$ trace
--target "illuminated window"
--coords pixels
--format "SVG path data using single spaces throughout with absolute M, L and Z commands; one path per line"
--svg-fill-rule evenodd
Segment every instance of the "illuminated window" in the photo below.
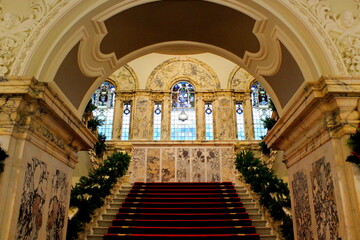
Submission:
M 252 85 L 251 89 L 252 109 L 253 118 L 254 132 L 254 136 L 255 140 L 261 140 L 263 136 L 265 136 L 267 132 L 267 129 L 265 128 L 262 120 L 264 120 L 268 117 L 270 117 L 272 112 L 270 108 L 269 107 L 269 103 L 270 99 L 265 90 L 258 82 L 256 82 Z
M 121 140 L 129 140 L 130 126 L 131 108 L 131 103 L 129 102 L 124 102 L 122 122 L 122 129 L 121 136 Z
M 103 82 L 100 86 L 95 92 L 92 97 L 92 103 L 98 108 L 93 111 L 93 115 L 99 119 L 103 120 L 103 124 L 102 125 L 98 127 L 98 130 L 99 134 L 103 134 L 106 136 L 106 140 L 111 140 L 112 138 L 112 129 L 114 112 L 114 108 L 115 94 L 114 95 L 115 88 L 112 84 L 108 82 Z
M 154 106 L 154 110 L 153 127 L 153 139 L 156 140 L 160 140 L 161 138 L 161 128 L 162 110 L 162 106 L 160 102 L 156 102 Z
M 205 103 L 205 132 L 206 140 L 212 140 L 214 139 L 213 132 L 213 116 L 212 103 Z
M 237 132 L 237 136 L 238 140 L 245 140 L 245 132 L 244 117 L 242 103 L 236 103 L 235 107 L 236 115 Z
M 196 140 L 196 124 L 195 101 L 195 92 L 194 88 L 189 82 L 182 81 L 175 84 L 172 88 L 172 99 L 171 122 L 171 140 Z

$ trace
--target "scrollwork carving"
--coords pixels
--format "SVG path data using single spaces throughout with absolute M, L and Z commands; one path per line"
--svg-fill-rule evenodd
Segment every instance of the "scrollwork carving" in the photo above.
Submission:
M 67 0 L 32 0 L 31 7 L 31 14 L 28 16 L 19 16 L 15 14 L 9 12 L 3 13 L 1 4 L 0 7 L 0 75 L 6 76 L 10 74 L 11 69 L 15 61 L 17 56 L 21 50 L 21 48 L 24 48 L 24 44 L 28 39 L 31 34 L 35 32 L 40 32 L 40 30 L 36 31 L 36 29 L 40 27 L 40 24 L 56 5 L 57 5 L 61 2 L 67 2 Z
M 292 0 L 288 0 L 295 6 L 298 8 L 304 7 L 308 10 L 307 13 L 313 16 L 317 21 L 312 21 L 314 26 L 318 23 L 331 38 L 335 44 L 346 66 L 349 73 L 354 74 L 358 74 L 360 71 L 360 23 L 358 16 L 354 16 L 352 12 L 348 11 L 345 11 L 338 15 L 335 14 L 331 8 L 330 3 L 325 0 L 304 0 L 298 1 Z M 303 10 L 302 13 L 307 14 Z

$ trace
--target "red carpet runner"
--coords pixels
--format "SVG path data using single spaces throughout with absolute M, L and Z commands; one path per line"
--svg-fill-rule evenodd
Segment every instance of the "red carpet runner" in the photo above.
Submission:
M 113 226 L 109 227 L 108 234 L 103 235 L 105 240 L 109 240 L 120 239 L 124 240 L 163 239 L 172 239 L 176 240 L 185 239 L 189 240 L 196 239 L 226 239 L 259 240 L 260 238 L 256 231 L 237 194 L 232 183 L 228 182 L 221 183 L 135 183 L 113 222 Z

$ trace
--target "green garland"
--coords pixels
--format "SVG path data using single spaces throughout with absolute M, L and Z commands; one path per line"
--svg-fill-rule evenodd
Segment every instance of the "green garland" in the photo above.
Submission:
M 360 168 L 360 123 L 356 129 L 356 133 L 350 136 L 349 141 L 348 139 L 348 144 L 350 147 L 352 151 L 350 156 L 347 157 L 346 161 L 351 162 L 359 166 Z
M 106 141 L 106 137 L 105 134 L 103 134 L 99 133 L 98 136 L 98 140 L 94 146 L 95 153 L 98 158 L 102 158 L 103 155 L 107 148 L 107 146 L 105 142 Z
M 116 152 L 105 160 L 102 166 L 91 172 L 88 177 L 83 176 L 76 185 L 72 188 L 70 200 L 70 208 L 77 208 L 78 210 L 76 216 L 69 220 L 68 224 L 67 237 L 68 240 L 77 239 L 79 232 L 83 231 L 84 224 L 91 220 L 91 216 L 94 212 L 94 210 L 102 206 L 104 202 L 104 198 L 110 194 L 110 190 L 112 189 L 118 178 L 122 177 L 127 172 L 131 157 L 127 154 Z
M 259 158 L 255 158 L 253 153 L 250 151 L 240 151 L 237 155 L 235 163 L 237 169 L 243 176 L 246 183 L 250 184 L 251 190 L 260 195 L 260 204 L 267 208 L 270 214 L 273 219 L 281 222 L 281 226 L 280 226 L 283 237 L 288 240 L 293 240 L 293 226 L 291 217 L 285 213 L 284 208 L 291 208 L 290 197 L 290 192 L 287 183 L 277 177 L 272 170 L 269 169 Z
M 2 162 L 8 157 L 9 157 L 7 153 L 1 148 L 0 149 L 0 173 L 4 171 L 4 165 L 6 165 Z

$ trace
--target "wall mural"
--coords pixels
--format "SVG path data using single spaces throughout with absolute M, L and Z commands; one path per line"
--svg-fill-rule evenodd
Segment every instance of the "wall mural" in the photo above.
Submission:
M 309 191 L 307 181 L 307 177 L 304 171 L 299 171 L 294 174 L 292 184 L 294 203 L 295 218 L 297 229 L 297 238 L 300 240 L 314 240 L 312 229 L 311 215 L 309 197 Z
M 42 225 L 43 209 L 46 197 L 46 192 L 48 177 L 47 167 L 45 163 L 35 158 L 33 158 L 31 163 L 27 163 L 25 174 L 23 190 L 21 201 L 17 226 L 17 230 L 16 239 L 21 240 L 30 240 L 38 238 L 38 233 Z
M 233 147 L 216 147 L 212 146 L 204 147 L 140 147 L 134 146 L 133 157 L 130 178 L 130 182 L 142 181 L 153 182 L 157 182 L 161 181 L 166 182 L 206 182 L 229 181 L 234 182 L 235 178 L 234 159 Z
M 51 196 L 54 196 L 50 200 L 49 204 L 49 208 L 47 224 L 46 228 L 47 230 L 47 235 L 46 240 L 59 240 L 63 239 L 63 231 L 65 224 L 65 217 L 67 217 L 66 210 L 67 206 L 67 202 L 68 184 L 67 175 L 58 170 L 57 169 L 53 177 L 52 183 Z
M 339 239 L 338 233 L 339 221 L 338 217 L 334 191 L 334 186 L 331 174 L 331 170 L 330 163 L 326 163 L 324 158 L 321 159 L 312 164 L 311 178 L 312 188 L 312 192 L 314 200 L 314 204 L 315 216 L 317 228 L 317 235 L 319 240 L 335 240 Z

